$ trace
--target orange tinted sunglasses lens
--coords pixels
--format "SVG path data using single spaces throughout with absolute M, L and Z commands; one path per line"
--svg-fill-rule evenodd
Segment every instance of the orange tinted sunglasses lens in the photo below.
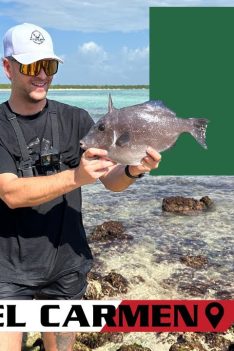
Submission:
M 20 64 L 20 72 L 25 75 L 33 76 L 37 76 L 40 72 L 43 67 L 43 69 L 47 76 L 49 76 L 53 75 L 57 72 L 58 68 L 58 61 L 56 60 L 42 60 L 29 64 Z

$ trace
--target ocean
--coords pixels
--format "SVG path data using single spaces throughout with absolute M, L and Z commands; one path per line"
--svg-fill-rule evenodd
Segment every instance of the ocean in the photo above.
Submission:
M 128 292 L 114 298 L 119 299 L 234 299 L 234 177 L 230 176 L 156 176 L 146 175 L 122 193 L 114 193 L 107 191 L 99 181 L 92 185 L 83 187 L 83 219 L 88 237 L 96 226 L 110 220 L 120 221 L 124 226 L 127 234 L 134 236 L 132 241 L 115 241 L 110 244 L 92 243 L 91 247 L 97 264 L 97 271 L 103 275 L 108 273 L 112 270 L 122 274 L 129 282 Z M 143 102 L 149 100 L 149 93 L 148 89 L 112 90 L 57 90 L 51 91 L 47 97 L 87 109 L 95 121 L 107 111 L 108 99 L 108 93 L 112 94 L 113 103 L 117 108 Z M 177 195 L 199 199 L 204 196 L 209 196 L 214 203 L 214 208 L 210 211 L 190 216 L 166 214 L 162 211 L 162 202 L 163 198 Z M 136 342 L 155 351 L 168 351 L 170 343 L 164 340 L 161 334 L 153 333 L 131 333 L 124 336 L 125 343 Z M 186 256 L 198 256 L 199 254 L 207 260 L 206 266 L 199 268 L 194 268 L 186 266 L 181 259 Z M 116 351 L 118 346 L 110 344 L 96 349 L 102 351 Z M 1 91 L 0 100 L 7 100 L 9 92 Z
M 108 98 L 110 93 L 115 107 L 119 108 L 124 106 L 128 106 L 146 101 L 149 99 L 149 89 L 73 89 L 67 89 L 65 90 L 50 90 L 48 94 L 48 98 L 73 105 L 79 107 L 86 109 L 90 114 L 95 121 L 100 117 L 107 112 L 108 106 Z M 10 90 L 0 90 L 0 103 L 5 101 L 9 98 Z

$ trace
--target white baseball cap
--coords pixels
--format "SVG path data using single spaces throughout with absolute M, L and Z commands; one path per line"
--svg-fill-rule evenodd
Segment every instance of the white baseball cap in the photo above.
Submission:
M 62 63 L 64 63 L 62 59 L 55 55 L 53 48 L 53 44 L 52 39 L 48 32 L 42 28 L 33 24 L 23 23 L 24 24 L 17 25 L 9 29 L 5 34 L 3 39 L 4 53 L 4 57 L 12 57 L 22 64 L 28 64 L 44 59 L 55 59 Z

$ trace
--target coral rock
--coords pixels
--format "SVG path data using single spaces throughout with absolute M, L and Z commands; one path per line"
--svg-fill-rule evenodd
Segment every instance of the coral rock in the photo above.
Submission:
M 124 278 L 121 274 L 113 272 L 111 272 L 103 278 L 103 280 L 111 284 L 111 286 L 117 289 L 118 293 L 126 293 L 128 289 L 128 283 L 127 279 Z
M 86 299 L 97 300 L 102 298 L 105 296 L 113 296 L 118 295 L 124 293 L 126 293 L 128 289 L 128 281 L 120 274 L 113 271 L 112 271 L 103 277 L 99 274 L 98 274 L 91 272 L 88 275 L 88 284 L 84 298 Z
M 197 200 L 193 198 L 187 198 L 180 196 L 174 196 L 176 197 L 172 197 L 164 198 L 162 204 L 162 209 L 163 211 L 168 212 L 180 214 L 187 214 L 194 213 L 202 211 L 205 211 L 209 209 L 213 206 L 213 203 L 211 199 L 207 196 L 203 197 L 199 200 Z
M 208 262 L 207 258 L 203 256 L 199 255 L 195 256 L 186 256 L 180 257 L 180 262 L 183 263 L 188 266 L 194 268 L 202 268 L 206 266 Z
M 123 337 L 122 334 L 118 333 L 119 334 L 113 333 L 98 333 L 92 332 L 94 333 L 78 333 L 76 338 L 77 342 L 81 345 L 84 345 L 89 348 L 92 349 L 98 348 L 108 342 L 122 342 Z M 83 351 L 82 348 L 81 351 Z M 85 348 L 84 351 L 86 351 Z M 77 351 L 79 350 L 78 348 Z
M 131 345 L 123 345 L 116 351 L 151 351 L 150 349 L 146 347 L 142 347 L 142 346 L 137 344 L 133 344 Z
M 117 221 L 107 221 L 109 222 L 104 222 L 103 224 L 96 226 L 95 230 L 90 234 L 89 241 L 93 242 L 94 241 L 99 241 L 103 242 L 116 239 L 124 240 L 125 239 L 132 239 L 132 236 L 128 235 L 129 234 L 124 233 L 124 229 L 123 224 Z

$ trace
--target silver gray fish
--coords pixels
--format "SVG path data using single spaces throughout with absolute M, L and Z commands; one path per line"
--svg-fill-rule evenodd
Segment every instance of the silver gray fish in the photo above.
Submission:
M 168 108 L 160 101 L 150 101 L 140 104 L 119 109 L 114 108 L 111 97 L 109 94 L 108 113 L 98 120 L 98 122 L 92 127 L 88 133 L 81 141 L 81 147 L 85 150 L 92 147 L 108 150 L 108 157 L 114 161 L 121 164 L 137 165 L 146 154 L 147 145 L 161 152 L 172 147 L 181 133 L 187 132 L 191 134 L 196 140 L 200 144 L 205 148 L 207 148 L 205 139 L 208 120 L 201 118 L 189 118 L 185 119 L 176 117 L 176 114 Z

